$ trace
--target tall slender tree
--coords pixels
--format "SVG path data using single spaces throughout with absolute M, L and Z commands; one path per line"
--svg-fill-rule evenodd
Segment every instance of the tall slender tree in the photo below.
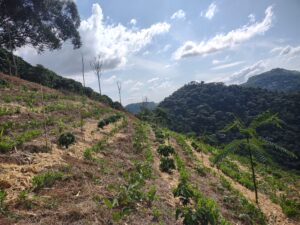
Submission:
M 116 84 L 118 89 L 119 99 L 120 104 L 122 105 L 121 98 L 121 93 L 122 85 L 121 81 L 117 81 Z
M 222 131 L 227 132 L 234 129 L 238 131 L 242 134 L 243 138 L 233 141 L 226 145 L 222 152 L 214 158 L 214 164 L 218 163 L 230 154 L 240 151 L 246 151 L 248 156 L 251 168 L 252 178 L 255 194 L 255 200 L 258 205 L 258 197 L 256 177 L 254 159 L 260 162 L 265 163 L 267 162 L 267 155 L 266 148 L 273 150 L 279 151 L 283 153 L 292 158 L 297 158 L 297 156 L 291 152 L 284 148 L 264 139 L 258 135 L 257 130 L 260 127 L 264 125 L 271 124 L 276 126 L 280 128 L 282 123 L 283 123 L 276 114 L 272 114 L 271 112 L 264 112 L 264 113 L 257 115 L 251 122 L 247 127 L 238 117 L 232 123 L 225 127 Z
M 95 73 L 95 75 L 97 76 L 98 82 L 100 96 L 102 94 L 101 91 L 101 78 L 102 74 L 103 62 L 101 58 L 101 57 L 100 53 L 98 56 L 94 57 L 94 60 L 90 63 L 91 67 Z

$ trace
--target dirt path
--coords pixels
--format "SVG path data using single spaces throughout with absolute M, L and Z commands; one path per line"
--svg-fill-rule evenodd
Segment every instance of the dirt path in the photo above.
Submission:
M 273 225 L 296 225 L 300 223 L 298 223 L 287 218 L 282 211 L 281 207 L 279 205 L 275 204 L 265 195 L 261 193 L 258 194 L 260 204 L 259 205 L 260 208 L 267 218 L 267 220 L 268 224 Z M 207 154 L 203 154 L 203 164 L 215 172 L 220 175 L 223 175 L 227 180 L 231 182 L 232 186 L 240 192 L 249 200 L 255 204 L 255 193 L 252 191 L 248 189 L 223 173 L 223 172 L 212 166 L 210 160 L 209 162 L 209 157 L 211 157 Z M 195 156 L 202 162 L 202 157 L 200 153 L 196 152 L 194 152 Z
M 23 152 L 19 151 L 12 154 L 19 154 L 27 159 L 28 163 L 23 164 L 21 163 L 14 163 L 9 161 L 5 162 L 1 162 L 0 167 L 0 182 L 4 183 L 7 187 L 6 189 L 8 202 L 16 199 L 18 195 L 21 191 L 31 187 L 31 183 L 33 176 L 45 170 L 50 169 L 54 167 L 61 167 L 67 165 L 63 158 L 65 154 L 75 157 L 79 159 L 83 158 L 83 152 L 86 148 L 91 146 L 101 139 L 105 135 L 114 128 L 114 124 L 108 125 L 102 131 L 97 130 L 97 120 L 88 119 L 85 124 L 83 128 L 83 133 L 81 133 L 80 128 L 75 129 L 74 131 L 76 138 L 76 143 L 70 146 L 67 150 L 60 147 L 56 144 L 52 144 L 52 151 L 48 153 L 41 153 L 43 152 L 35 153 Z M 38 146 L 43 146 L 43 138 L 41 137 L 32 141 L 32 144 Z

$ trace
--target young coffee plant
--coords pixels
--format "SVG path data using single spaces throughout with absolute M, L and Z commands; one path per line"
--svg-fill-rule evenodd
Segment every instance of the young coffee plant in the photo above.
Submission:
M 157 151 L 161 156 L 168 157 L 168 156 L 173 154 L 175 153 L 175 149 L 171 146 L 167 145 L 160 145 L 157 150 Z
M 194 193 L 192 188 L 186 179 L 181 179 L 177 187 L 173 192 L 174 197 L 179 197 L 180 200 L 183 205 L 187 205 L 191 200 L 194 197 Z
M 160 166 L 160 170 L 163 172 L 169 173 L 173 170 L 177 168 L 176 167 L 173 159 L 164 157 L 161 158 Z
M 64 146 L 67 148 L 69 147 L 69 145 L 73 144 L 75 141 L 75 137 L 72 133 L 68 132 L 66 133 L 61 134 L 58 140 L 59 144 L 59 145 Z

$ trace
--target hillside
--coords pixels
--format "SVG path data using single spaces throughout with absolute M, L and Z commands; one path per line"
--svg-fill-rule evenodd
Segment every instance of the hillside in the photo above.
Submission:
M 212 166 L 211 159 L 219 150 L 201 142 L 187 138 L 186 136 L 144 123 L 126 113 L 114 110 L 99 102 L 71 94 L 67 94 L 13 77 L 0 74 L 1 133 L 0 144 L 1 148 L 0 159 L 0 224 L 171 224 L 181 224 L 189 218 L 188 212 L 200 212 L 193 222 L 207 220 L 214 224 L 297 224 L 298 214 L 294 199 L 299 199 L 299 176 L 291 172 L 286 172 L 276 167 L 267 168 L 258 164 L 259 169 L 261 209 L 255 206 L 253 189 L 245 183 L 249 175 L 249 168 L 242 158 L 234 158 L 221 164 L 221 171 Z M 162 143 L 174 147 L 174 154 L 166 157 L 175 161 L 175 169 L 161 163 L 166 160 L 157 149 Z M 58 136 L 67 131 L 75 135 L 75 143 L 66 148 L 58 144 Z M 102 128 L 98 128 L 98 123 L 115 115 L 120 115 Z M 238 170 L 243 179 L 238 182 L 234 175 Z M 202 149 L 191 147 L 191 142 L 196 142 Z M 180 212 L 178 220 L 175 215 Z M 266 175 L 270 179 L 263 179 Z
M 155 109 L 158 104 L 154 102 L 148 102 L 146 103 L 134 103 L 126 105 L 125 108 L 128 112 L 130 112 L 134 114 L 139 114 L 137 113 L 141 112 L 141 108 L 144 107 L 150 110 L 151 110 Z
M 76 81 L 72 79 L 65 78 L 46 68 L 41 65 L 32 66 L 27 62 L 22 59 L 22 58 L 14 55 L 18 69 L 18 76 L 23 79 L 29 81 L 44 85 L 50 88 L 56 89 L 61 91 L 74 93 L 78 95 L 84 95 L 90 98 L 104 103 L 114 108 L 120 109 L 123 107 L 117 102 L 113 102 L 109 97 L 105 95 L 101 95 L 88 87 L 83 87 L 81 83 Z M 13 65 L 13 60 L 12 56 L 9 52 L 4 49 L 0 48 L 0 72 L 7 74 L 13 73 L 15 69 Z
M 266 89 L 271 91 L 288 92 L 299 92 L 300 90 L 300 72 L 298 71 L 294 71 L 278 68 L 276 68 L 264 73 L 254 76 L 250 77 L 246 83 L 242 84 L 242 86 L 249 87 L 254 87 Z
M 176 131 L 188 133 L 192 132 L 203 137 L 211 144 L 218 145 L 229 141 L 239 136 L 233 133 L 225 136 L 220 131 L 237 116 L 247 123 L 256 115 L 265 111 L 269 110 L 274 113 L 278 113 L 279 116 L 285 123 L 282 129 L 277 129 L 267 126 L 260 130 L 261 135 L 281 145 L 294 152 L 300 157 L 300 100 L 300 93 L 291 94 L 277 93 L 261 89 L 241 87 L 236 85 L 226 86 L 221 83 L 210 83 L 204 84 L 193 82 L 184 86 L 162 101 L 158 106 L 163 108 L 168 112 L 169 120 L 168 127 Z M 275 152 L 271 152 L 272 157 L 283 165 L 295 168 L 300 168 L 299 160 L 290 160 Z

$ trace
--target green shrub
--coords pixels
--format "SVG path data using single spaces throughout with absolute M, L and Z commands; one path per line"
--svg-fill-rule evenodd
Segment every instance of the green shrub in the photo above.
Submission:
M 98 123 L 98 128 L 99 128 L 103 129 L 107 124 L 108 123 L 104 120 L 100 120 Z
M 167 145 L 160 145 L 157 150 L 160 155 L 167 157 L 170 155 L 175 153 L 175 149 L 171 146 Z
M 98 127 L 102 129 L 107 125 L 111 123 L 113 123 L 119 120 L 122 116 L 118 114 L 114 114 L 116 115 L 112 115 L 107 118 L 105 118 L 99 121 L 98 123 Z
M 74 143 L 75 141 L 75 137 L 72 133 L 68 132 L 66 133 L 64 133 L 60 135 L 59 140 L 58 138 L 59 145 L 64 146 L 65 146 L 67 149 L 69 145 Z
M 180 200 L 183 205 L 187 205 L 193 197 L 194 195 L 193 191 L 191 187 L 188 183 L 186 179 L 181 179 L 177 187 L 173 192 L 174 197 L 179 197 Z
M 198 197 L 196 204 L 193 208 L 185 206 L 176 209 L 176 219 L 183 218 L 183 224 L 186 225 L 192 225 L 196 224 L 203 225 L 227 225 L 231 224 L 229 223 L 222 217 L 218 208 L 214 200 L 208 198 L 202 197 Z
M 170 173 L 172 171 L 170 170 L 176 169 L 175 165 L 174 160 L 169 158 L 164 157 L 162 158 L 161 159 L 160 165 L 160 169 L 163 173 L 164 172 Z
M 56 180 L 62 180 L 62 179 L 64 175 L 62 172 L 54 171 L 47 171 L 47 172 L 34 176 L 32 180 L 33 188 L 34 190 L 38 190 L 44 187 L 50 187 L 54 184 Z
M 11 138 L 10 138 L 7 136 L 0 138 L 0 153 L 5 153 L 9 151 L 15 146 L 16 146 L 15 140 L 14 142 Z

